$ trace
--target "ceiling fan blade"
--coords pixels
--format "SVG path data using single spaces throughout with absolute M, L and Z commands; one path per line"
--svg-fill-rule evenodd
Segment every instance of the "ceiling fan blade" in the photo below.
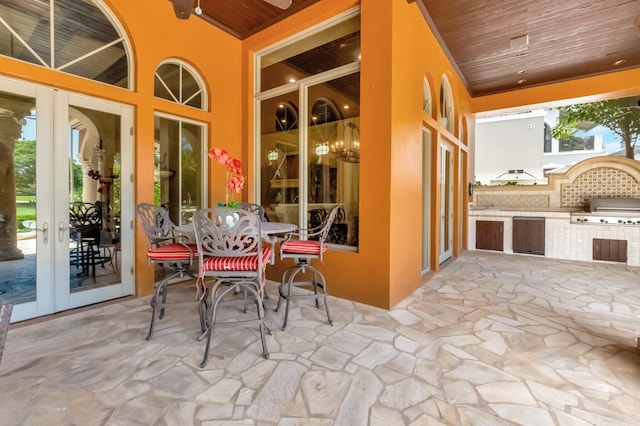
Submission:
M 292 0 L 262 0 L 267 3 L 284 10 L 291 6 L 292 2 Z
M 193 0 L 172 0 L 172 2 L 175 14 L 178 19 L 189 19 L 191 12 L 193 8 Z

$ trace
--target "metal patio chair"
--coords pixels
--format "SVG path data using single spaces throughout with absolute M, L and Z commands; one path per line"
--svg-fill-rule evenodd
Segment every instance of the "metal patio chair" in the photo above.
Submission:
M 290 301 L 296 299 L 314 299 L 317 308 L 319 308 L 319 299 L 323 299 L 329 324 L 333 325 L 327 301 L 328 292 L 324 275 L 310 264 L 315 259 L 322 261 L 323 255 L 327 248 L 326 242 L 331 226 L 342 206 L 339 204 L 333 207 L 320 226 L 308 229 L 303 229 L 293 232 L 287 233 L 280 247 L 280 259 L 293 258 L 296 264 L 286 269 L 283 274 L 279 290 L 279 297 L 275 312 L 279 310 L 282 300 L 286 300 L 285 312 L 282 330 L 286 328 L 288 320 Z M 313 287 L 313 294 L 292 294 L 292 288 L 300 286 Z M 295 279 L 302 274 L 308 278 L 300 281 Z
M 262 244 L 261 222 L 259 216 L 247 210 L 218 207 L 198 211 L 193 218 L 198 254 L 199 274 L 198 278 L 199 284 L 206 288 L 206 278 L 214 278 L 214 283 L 206 293 L 211 297 L 209 306 L 206 313 L 206 345 L 201 367 L 207 365 L 212 337 L 215 328 L 221 326 L 229 327 L 258 325 L 261 339 L 264 357 L 269 358 L 265 333 L 269 332 L 264 323 L 264 307 L 263 302 L 265 279 L 265 269 L 271 254 L 271 246 Z M 225 306 L 243 305 L 245 314 L 249 304 L 255 304 L 257 316 L 249 319 L 217 321 L 218 308 Z
M 151 339 L 153 334 L 156 314 L 156 310 L 160 308 L 159 319 L 163 319 L 166 306 L 170 304 L 197 304 L 200 318 L 201 333 L 205 331 L 203 298 L 194 297 L 194 301 L 167 302 L 170 280 L 186 275 L 190 276 L 195 280 L 196 276 L 189 270 L 197 256 L 197 245 L 186 242 L 187 238 L 175 232 L 175 226 L 171 220 L 166 209 L 162 207 L 146 203 L 141 203 L 136 206 L 137 216 L 142 226 L 147 242 L 147 259 L 150 264 L 160 264 L 166 269 L 174 271 L 168 274 L 161 280 L 155 284 L 155 292 L 151 299 L 152 315 L 147 340 Z

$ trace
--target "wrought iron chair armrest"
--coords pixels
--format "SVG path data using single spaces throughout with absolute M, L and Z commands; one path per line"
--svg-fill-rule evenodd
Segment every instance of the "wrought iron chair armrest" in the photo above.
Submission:
M 299 229 L 295 231 L 287 232 L 284 237 L 284 240 L 288 240 L 292 238 L 291 237 L 295 236 L 299 237 L 304 236 L 308 238 L 308 237 L 312 237 L 321 234 L 324 227 L 322 225 L 314 228 L 304 229 Z

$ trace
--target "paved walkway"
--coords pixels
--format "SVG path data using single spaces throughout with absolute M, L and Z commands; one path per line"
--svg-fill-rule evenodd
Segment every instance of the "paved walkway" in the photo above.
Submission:
M 199 330 L 196 312 L 186 306 L 169 309 L 165 318 L 158 322 L 153 341 L 145 341 L 150 313 L 148 298 L 133 299 L 10 330 L 0 369 L 0 422 L 4 425 L 191 425 L 514 425 L 640 425 L 640 354 L 635 345 L 640 331 L 640 269 L 601 263 L 581 263 L 525 256 L 468 251 L 390 312 L 334 298 L 329 300 L 336 325 L 328 326 L 323 309 L 316 310 L 311 301 L 295 301 L 289 328 L 280 332 L 281 314 L 268 310 L 267 320 L 275 332 L 268 338 L 271 359 L 263 359 L 257 329 L 222 329 L 215 333 L 212 356 L 206 368 L 199 368 L 204 344 L 195 340 Z M 275 286 L 270 282 L 271 305 L 275 304 Z

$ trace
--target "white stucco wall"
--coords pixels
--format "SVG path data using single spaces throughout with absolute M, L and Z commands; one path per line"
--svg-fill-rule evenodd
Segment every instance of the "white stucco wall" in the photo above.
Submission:
M 517 115 L 477 119 L 476 128 L 475 181 L 480 181 L 485 185 L 497 180 L 515 180 L 525 183 L 531 183 L 532 179 L 543 180 L 544 123 L 545 113 L 543 109 Z M 525 170 L 525 174 L 511 175 L 505 174 L 510 170 L 518 169 Z

